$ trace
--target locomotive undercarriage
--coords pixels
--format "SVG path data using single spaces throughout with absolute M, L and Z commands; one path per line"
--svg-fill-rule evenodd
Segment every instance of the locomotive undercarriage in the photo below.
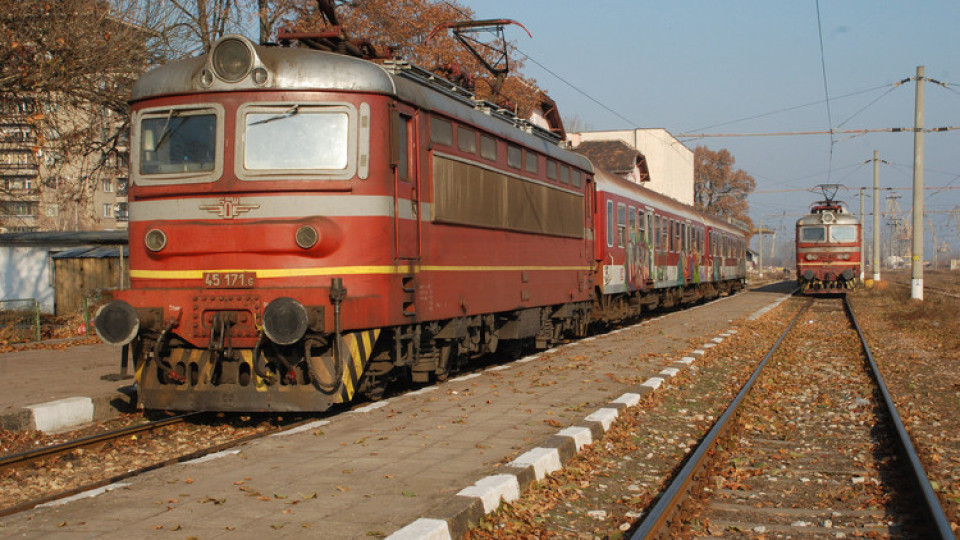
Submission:
M 286 346 L 274 343 L 261 334 L 254 349 L 230 347 L 230 325 L 225 325 L 212 334 L 209 346 L 203 349 L 192 347 L 170 331 L 141 333 L 130 345 L 139 384 L 140 401 L 146 408 L 174 410 L 295 411 L 323 411 L 336 404 L 353 400 L 358 394 L 369 399 L 379 399 L 390 383 L 403 379 L 418 383 L 445 379 L 479 357 L 496 352 L 518 353 L 527 348 L 544 349 L 556 344 L 565 336 L 585 336 L 591 307 L 587 301 L 552 307 L 538 308 L 354 332 L 343 332 L 339 337 L 311 332 L 295 343 Z

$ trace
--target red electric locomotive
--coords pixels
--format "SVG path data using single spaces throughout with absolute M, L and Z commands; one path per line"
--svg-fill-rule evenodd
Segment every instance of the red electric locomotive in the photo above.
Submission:
M 863 260 L 861 223 L 859 219 L 849 214 L 843 203 L 834 199 L 838 185 L 822 186 L 826 199 L 811 206 L 811 212 L 797 221 L 796 229 L 797 263 L 797 280 L 802 293 L 828 293 L 832 291 L 856 288 L 860 285 Z
M 416 67 L 395 60 L 381 63 L 311 48 L 261 47 L 240 36 L 225 36 L 206 55 L 165 65 L 143 76 L 133 89 L 130 212 L 130 289 L 121 291 L 96 314 L 96 329 L 104 341 L 121 345 L 134 362 L 141 406 L 149 409 L 247 411 L 320 411 L 362 395 L 377 399 L 388 382 L 400 376 L 419 382 L 445 378 L 466 360 L 495 351 L 551 346 L 564 337 L 583 335 L 592 319 L 615 320 L 643 306 L 668 305 L 741 288 L 744 278 L 743 231 L 597 170 L 584 157 L 563 148 L 559 137 Z M 595 231 L 594 223 L 606 223 L 606 233 Z
M 449 85 L 443 86 L 415 67 L 395 62 L 379 64 L 350 56 L 304 48 L 261 47 L 238 35 L 220 39 L 207 55 L 171 63 L 144 75 L 133 88 L 130 206 L 130 290 L 119 291 L 95 318 L 98 331 L 107 342 L 128 345 L 136 367 L 140 404 L 146 408 L 180 410 L 322 410 L 362 393 L 376 398 L 390 378 L 401 372 L 419 381 L 445 377 L 463 359 L 509 346 L 554 344 L 563 334 L 582 334 L 588 325 L 593 296 L 591 211 L 586 202 L 591 167 L 585 158 L 558 147 L 559 138 Z

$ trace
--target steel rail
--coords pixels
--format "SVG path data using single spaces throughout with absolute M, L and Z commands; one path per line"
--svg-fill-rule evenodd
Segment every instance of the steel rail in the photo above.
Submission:
M 188 413 L 119 429 L 92 435 L 65 442 L 42 447 L 0 457 L 0 470 L 7 468 L 19 466 L 45 458 L 53 457 L 67 452 L 74 449 L 91 446 L 129 435 L 151 430 L 168 425 L 180 423 L 201 413 Z
M 925 504 L 924 512 L 927 514 L 928 522 L 934 524 L 940 539 L 954 539 L 955 537 L 937 496 L 932 487 L 928 477 L 903 423 L 874 358 L 847 296 L 844 296 L 844 307 L 854 326 L 859 336 L 873 377 L 883 398 L 884 405 L 898 435 L 898 440 L 901 451 L 908 461 L 916 487 L 921 491 Z
M 220 452 L 245 443 L 299 427 L 313 422 L 316 418 L 310 418 L 260 432 L 222 443 L 140 467 L 129 471 L 67 490 L 33 499 L 7 508 L 0 508 L 0 518 L 28 510 L 44 504 L 114 484 L 126 479 L 140 475 L 150 471 L 200 458 L 215 453 Z M 179 416 L 187 417 L 204 413 L 189 413 Z M 165 420 L 172 420 L 177 417 L 173 417 Z
M 652 509 L 645 517 L 636 531 L 632 535 L 630 540 L 638 540 L 658 537 L 681 506 L 692 484 L 705 461 L 708 452 L 719 438 L 729 427 L 741 403 L 749 392 L 772 356 L 798 320 L 813 303 L 811 298 L 799 311 L 741 389 L 733 401 L 716 422 L 678 473 Z

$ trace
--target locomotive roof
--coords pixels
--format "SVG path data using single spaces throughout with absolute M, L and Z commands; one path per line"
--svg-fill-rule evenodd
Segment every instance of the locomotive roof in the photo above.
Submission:
M 797 222 L 797 226 L 810 225 L 839 224 L 859 224 L 860 220 L 856 216 L 846 213 L 820 212 L 821 213 L 807 214 L 800 218 Z
M 484 129 L 591 172 L 593 168 L 587 158 L 561 148 L 557 136 L 513 115 L 491 103 L 477 99 L 456 85 L 417 67 L 398 62 L 383 65 L 347 55 L 304 48 L 258 46 L 241 36 L 231 35 L 223 38 L 211 48 L 211 52 L 200 56 L 168 63 L 142 75 L 134 85 L 131 98 L 132 102 L 160 96 L 221 92 L 276 90 L 325 90 L 369 93 L 393 96 L 429 111 L 437 111 Z M 235 82 L 229 82 L 214 76 L 213 58 L 219 43 L 241 40 L 254 54 L 253 64 L 247 74 Z M 258 68 L 266 69 L 266 80 L 258 85 L 251 74 Z M 202 77 L 208 77 L 205 85 Z
M 598 192 L 605 192 L 617 194 L 652 206 L 691 220 L 702 222 L 711 227 L 727 231 L 732 234 L 743 235 L 744 231 L 735 225 L 713 216 L 709 215 L 694 208 L 602 169 L 596 168 L 594 177 Z

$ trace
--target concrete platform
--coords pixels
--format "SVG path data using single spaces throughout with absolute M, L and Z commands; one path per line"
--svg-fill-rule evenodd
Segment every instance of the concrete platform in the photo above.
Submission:
M 0 354 L 0 380 L 4 381 L 0 399 L 0 430 L 27 430 L 38 429 L 50 432 L 58 431 L 93 421 L 114 417 L 122 410 L 133 410 L 135 390 L 131 386 L 134 380 L 116 381 L 103 381 L 100 376 L 119 373 L 120 349 L 109 345 L 81 345 L 55 349 L 31 349 Z
M 465 525 L 455 519 L 475 519 L 500 498 L 512 496 L 514 483 L 504 474 L 514 474 L 521 487 L 555 466 L 554 454 L 541 448 L 556 448 L 561 460 L 603 430 L 602 425 L 613 413 L 603 412 L 583 431 L 588 416 L 636 403 L 632 392 L 658 391 L 645 381 L 670 376 L 671 368 L 686 369 L 691 340 L 708 341 L 731 328 L 733 323 L 780 299 L 791 288 L 786 285 L 746 293 L 645 322 L 639 325 L 391 399 L 359 411 L 323 417 L 312 428 L 247 444 L 216 459 L 165 468 L 131 479 L 89 497 L 0 519 L 0 537 L 43 538 L 136 538 L 176 533 L 176 538 L 297 537 L 352 538 L 385 536 L 404 529 L 403 538 L 456 537 Z M 421 532 L 407 537 L 408 525 Z

